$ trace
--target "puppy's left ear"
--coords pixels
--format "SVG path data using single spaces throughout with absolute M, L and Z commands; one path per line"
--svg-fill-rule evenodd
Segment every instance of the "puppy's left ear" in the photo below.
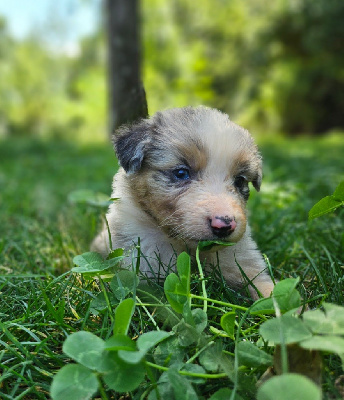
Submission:
M 132 125 L 126 125 L 119 128 L 113 136 L 113 141 L 116 153 L 120 164 L 128 174 L 134 173 L 140 170 L 144 157 L 151 142 L 151 133 L 150 135 L 151 127 L 148 120 L 143 120 Z
M 256 173 L 252 181 L 252 183 L 255 189 L 256 189 L 258 193 L 260 190 L 262 179 L 262 160 L 260 156 L 258 160 L 257 159 Z

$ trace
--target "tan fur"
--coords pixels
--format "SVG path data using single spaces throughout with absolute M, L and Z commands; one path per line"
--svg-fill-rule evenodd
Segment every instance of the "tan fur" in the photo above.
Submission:
M 236 263 L 241 266 L 247 276 L 264 296 L 269 296 L 274 285 L 265 270 L 265 263 L 250 234 L 245 206 L 246 200 L 235 184 L 235 177 L 242 175 L 259 190 L 261 179 L 261 158 L 251 136 L 247 131 L 230 121 L 228 116 L 216 110 L 204 107 L 191 108 L 191 107 L 163 111 L 135 125 L 123 128 L 115 138 L 115 145 L 118 157 L 122 167 L 114 178 L 112 197 L 120 198 L 110 206 L 107 216 L 113 248 L 122 247 L 126 249 L 134 248 L 140 238 L 142 254 L 147 257 L 148 263 L 141 258 L 141 269 L 144 273 L 151 274 L 151 266 L 156 273 L 159 266 L 157 254 L 163 264 L 175 263 L 175 255 L 187 249 L 193 254 L 199 240 L 218 240 L 210 225 L 216 216 L 235 218 L 236 226 L 232 234 L 220 239 L 237 243 L 233 246 L 217 248 L 220 268 L 228 284 L 235 287 L 242 285 L 242 276 Z M 105 228 L 93 242 L 92 249 L 106 256 L 109 251 L 108 233 Z M 187 181 L 177 181 L 172 171 L 187 166 L 191 176 Z M 202 253 L 209 266 L 216 263 L 216 251 Z M 252 297 L 257 298 L 256 292 L 251 288 Z

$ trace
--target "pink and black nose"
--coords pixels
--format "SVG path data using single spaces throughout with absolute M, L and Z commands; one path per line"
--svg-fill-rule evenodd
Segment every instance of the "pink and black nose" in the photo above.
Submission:
M 227 216 L 215 216 L 209 219 L 209 221 L 210 227 L 212 231 L 213 234 L 219 238 L 224 238 L 230 235 L 235 229 L 237 225 L 235 219 Z

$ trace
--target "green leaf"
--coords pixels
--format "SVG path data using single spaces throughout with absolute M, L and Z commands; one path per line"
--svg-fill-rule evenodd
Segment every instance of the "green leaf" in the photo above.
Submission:
M 335 322 L 334 332 L 332 333 L 339 334 L 344 334 L 344 307 L 335 304 L 329 303 L 323 303 L 323 305 L 327 318 Z
M 216 372 L 219 370 L 220 364 L 220 360 L 222 356 L 222 342 L 218 339 L 212 346 L 208 348 L 200 354 L 199 359 L 200 364 L 208 371 L 211 372 Z
M 174 392 L 171 384 L 168 377 L 167 372 L 163 372 L 165 373 L 162 373 L 158 381 L 157 387 L 149 393 L 148 400 L 151 400 L 174 399 Z M 158 391 L 158 396 L 157 394 Z
M 179 277 L 174 273 L 170 273 L 166 278 L 164 285 L 164 291 L 167 299 L 173 309 L 177 312 L 181 314 L 183 311 L 184 304 L 188 301 L 186 294 L 188 294 L 182 286 Z
M 152 391 L 150 397 L 149 395 L 149 400 L 155 400 L 170 399 L 174 399 L 174 393 L 167 371 L 163 372 L 159 378 L 157 388 L 160 397 L 157 397 L 156 392 L 157 391 Z M 154 393 L 156 395 L 151 395 Z
M 53 400 L 84 400 L 91 399 L 98 389 L 98 381 L 96 376 L 90 369 L 78 364 L 71 364 L 65 366 L 59 370 L 53 379 L 50 391 L 51 396 Z
M 85 331 L 81 331 L 72 334 L 68 336 L 63 345 L 63 352 L 67 355 L 86 367 L 94 370 L 98 369 L 102 359 L 102 353 L 105 348 L 105 344 L 102 339 L 89 332 Z
M 177 261 L 177 270 L 181 281 L 184 287 L 188 289 L 190 288 L 190 274 L 191 270 L 190 261 L 190 257 L 185 251 L 178 256 Z
M 130 324 L 131 319 L 134 312 L 135 307 L 135 303 L 133 299 L 129 298 L 124 300 L 116 307 L 115 312 L 115 316 L 114 335 L 120 334 L 127 335 L 127 334 Z
M 187 363 L 179 363 L 178 371 L 179 370 L 185 371 L 197 374 L 204 374 L 206 373 L 205 369 L 201 366 L 197 364 Z M 192 376 L 185 376 L 189 381 L 190 382 L 197 384 L 203 384 L 205 383 L 205 379 L 200 377 Z M 174 365 L 170 366 L 173 370 L 174 366 Z
M 199 341 L 200 337 L 200 333 L 198 333 L 194 326 L 191 325 L 186 323 L 184 319 L 182 319 L 179 323 L 172 328 L 173 332 L 177 335 L 178 341 L 180 346 L 186 347 L 190 345 Z
M 250 314 L 254 315 L 261 314 L 274 314 L 275 312 L 273 301 L 271 297 L 267 298 L 262 298 L 257 300 L 250 308 Z
M 242 341 L 238 343 L 237 347 L 239 360 L 239 364 L 254 368 L 263 367 L 267 367 L 273 365 L 273 357 L 260 349 L 255 345 L 249 341 Z
M 107 260 L 123 256 L 124 254 L 124 249 L 122 248 L 118 248 L 113 250 L 108 254 L 107 259 Z
M 299 282 L 299 278 L 296 279 L 292 278 L 287 278 L 277 283 L 274 287 L 273 292 L 273 296 L 277 302 L 281 312 L 284 313 L 290 310 L 299 308 L 301 304 L 301 297 L 299 293 L 295 288 Z
M 221 317 L 221 321 L 220 322 L 221 326 L 228 335 L 230 338 L 234 339 L 234 332 L 235 320 L 236 316 L 235 312 L 228 312 Z
M 190 303 L 189 301 L 188 301 L 184 303 L 183 308 L 182 314 L 183 318 L 187 324 L 191 325 L 191 326 L 195 327 L 195 322 L 193 317 L 192 314 Z
M 183 360 L 185 352 L 178 344 L 178 338 L 174 336 L 168 338 L 162 342 L 154 349 L 153 356 L 156 363 L 162 365 L 170 365 L 171 363 L 180 362 Z
M 133 293 L 137 286 L 138 286 L 139 280 L 137 276 L 133 271 L 127 270 L 124 270 L 117 272 L 110 282 L 110 287 L 117 299 L 122 300 L 130 293 Z
M 222 353 L 220 359 L 219 357 L 219 362 L 220 370 L 221 370 L 225 373 L 232 382 L 235 382 L 236 378 L 236 372 L 234 364 L 234 358 L 231 356 Z
M 204 374 L 206 373 L 205 369 L 201 366 L 197 364 L 188 363 L 180 362 L 176 362 L 170 366 L 170 370 L 171 369 L 179 371 L 189 372 L 193 374 Z M 197 376 L 187 375 L 183 375 L 189 382 L 199 384 L 204 384 L 205 382 L 205 378 Z
M 314 336 L 310 338 L 299 343 L 300 346 L 307 349 L 315 350 L 319 350 L 328 352 L 335 353 L 342 356 L 344 353 L 344 338 L 336 336 L 330 335 L 323 335 L 321 336 Z
M 210 332 L 215 335 L 219 337 L 229 337 L 227 333 L 224 330 L 215 328 L 215 327 L 210 325 L 209 328 Z
M 190 276 L 191 272 L 190 259 L 189 255 L 184 252 L 178 256 L 177 263 L 177 269 L 179 277 L 174 273 L 169 274 L 166 279 L 164 285 L 164 289 L 167 299 L 174 310 L 179 313 L 183 313 L 184 304 L 188 302 L 190 291 Z
M 195 308 L 197 309 L 192 310 L 191 315 L 192 315 L 196 330 L 199 334 L 203 332 L 206 327 L 208 322 L 207 317 L 207 313 L 203 310 L 199 308 Z
M 138 339 L 136 343 L 138 351 L 132 351 L 120 350 L 118 353 L 119 357 L 124 361 L 131 364 L 135 364 L 140 363 L 149 350 L 162 341 L 171 335 L 171 333 L 163 331 L 152 331 L 142 334 Z
M 137 388 L 143 380 L 145 375 L 145 369 L 143 363 L 139 363 L 134 366 L 123 361 L 117 354 L 117 352 L 111 351 L 109 352 L 104 352 L 103 363 L 102 370 L 104 374 L 103 377 L 104 381 L 109 387 L 109 388 L 121 393 L 131 391 Z
M 79 204 L 85 204 L 97 207 L 107 207 L 112 203 L 109 198 L 109 196 L 103 193 L 97 192 L 93 192 L 95 191 L 84 189 L 80 189 L 82 190 L 76 190 L 70 193 L 68 197 L 69 202 Z
M 91 301 L 90 306 L 90 311 L 95 315 L 97 315 L 107 310 L 108 309 L 108 305 L 103 292 L 101 292 L 97 294 L 97 296 Z M 115 296 L 110 292 L 107 292 L 107 296 L 111 306 L 115 306 L 119 304 L 119 302 Z
M 156 390 L 153 390 L 148 397 L 148 400 L 154 400 L 185 399 L 193 399 L 194 393 L 194 389 L 190 383 L 202 383 L 205 381 L 202 379 L 197 377 L 185 376 L 181 375 L 176 371 L 182 370 L 191 372 L 196 373 L 203 373 L 205 372 L 203 368 L 197 365 L 193 364 L 187 364 L 179 362 L 170 367 L 168 371 L 164 372 L 159 378 Z M 181 387 L 183 393 L 178 392 Z M 180 388 L 176 387 L 181 384 Z M 171 371 L 173 371 L 171 375 Z
M 332 195 L 335 200 L 344 202 L 344 181 L 342 181 L 337 187 Z
M 293 399 L 312 400 L 321 400 L 322 396 L 321 389 L 314 384 L 311 380 L 301 375 L 289 373 L 273 377 L 264 383 L 262 385 L 258 390 L 257 396 L 257 400 L 289 400 Z
M 343 200 L 339 201 L 337 200 L 332 196 L 326 196 L 313 206 L 309 212 L 309 219 L 313 219 L 331 212 L 344 205 L 344 201 Z M 341 191 L 338 191 L 339 195 L 341 195 Z
M 180 346 L 189 346 L 190 344 L 198 342 L 201 337 L 201 333 L 203 332 L 207 325 L 207 314 L 203 310 L 199 309 L 195 309 L 191 311 L 192 326 L 190 323 L 186 322 L 184 318 L 176 325 L 172 328 L 177 335 Z
M 201 241 L 198 243 L 198 247 L 200 251 L 208 251 L 214 248 L 214 247 L 223 246 L 233 246 L 235 243 L 218 240 L 213 240 L 215 241 Z
M 312 335 L 303 322 L 299 319 L 295 317 L 287 315 L 283 315 L 280 317 L 271 319 L 265 322 L 260 326 L 259 331 L 260 335 L 267 341 L 272 342 L 276 344 L 280 344 L 284 342 L 286 344 L 298 342 L 312 337 Z
M 102 256 L 99 253 L 95 252 L 87 252 L 73 258 L 73 263 L 78 266 L 80 271 L 83 272 L 89 272 L 93 270 L 95 268 L 100 268 L 103 264 L 104 260 Z M 72 271 L 75 269 L 73 267 Z
M 168 368 L 167 375 L 171 384 L 173 388 L 174 394 L 175 399 L 182 400 L 198 400 L 198 397 L 196 393 L 191 384 L 185 376 L 180 375 L 176 369 Z
M 95 252 L 87 252 L 80 255 L 74 257 L 73 262 L 77 267 L 72 268 L 72 272 L 81 273 L 96 273 L 101 272 L 109 268 L 113 267 L 120 262 L 123 258 L 123 256 L 118 257 L 108 260 L 104 260 L 100 254 Z
M 231 399 L 232 391 L 231 389 L 225 388 L 221 388 L 210 397 L 209 400 L 227 400 Z M 236 393 L 233 400 L 242 400 L 242 397 Z
M 137 346 L 140 351 L 144 351 L 146 353 L 153 347 L 168 337 L 172 335 L 170 334 L 172 333 L 163 331 L 159 330 L 161 331 L 153 331 L 145 333 L 138 338 L 137 342 Z
M 303 314 L 303 318 L 305 325 L 311 329 L 313 333 L 319 334 L 323 334 L 344 335 L 344 307 L 339 306 L 334 304 L 324 303 L 323 305 L 325 312 L 318 310 L 314 310 L 308 311 Z
M 281 312 L 282 313 L 299 308 L 301 304 L 301 297 L 299 292 L 295 289 L 300 279 L 288 278 L 277 283 L 274 287 L 273 292 L 273 296 L 275 299 Z M 257 300 L 250 309 L 250 313 L 253 315 L 262 314 L 274 314 L 275 312 L 274 304 L 271 297 Z
M 132 339 L 127 336 L 123 334 L 117 334 L 105 341 L 105 349 L 111 351 L 126 350 L 130 351 L 135 351 L 136 349 L 136 344 Z

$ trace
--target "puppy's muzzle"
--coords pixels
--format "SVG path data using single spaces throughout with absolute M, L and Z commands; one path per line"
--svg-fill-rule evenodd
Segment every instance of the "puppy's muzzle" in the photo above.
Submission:
M 228 216 L 215 216 L 209 219 L 209 221 L 210 227 L 212 231 L 213 234 L 219 238 L 224 238 L 228 236 L 233 233 L 237 225 L 235 218 L 232 218 Z

